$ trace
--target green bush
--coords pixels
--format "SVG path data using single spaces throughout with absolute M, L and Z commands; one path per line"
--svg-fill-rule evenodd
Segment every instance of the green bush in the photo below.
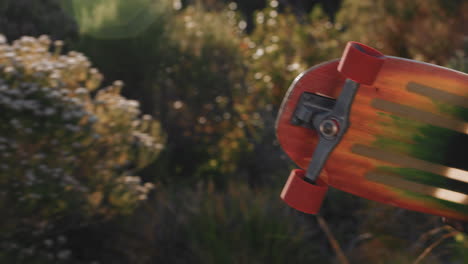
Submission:
M 428 1 L 418 0 L 375 1 L 367 0 L 345 0 L 341 9 L 337 16 L 337 23 L 341 23 L 345 30 L 342 39 L 359 41 L 379 49 L 385 54 L 436 63 L 443 66 L 454 55 L 454 51 L 463 47 L 463 41 L 466 31 L 464 16 L 468 10 L 468 3 L 464 1 L 452 1 L 432 0 Z
M 464 48 L 455 50 L 455 55 L 450 59 L 448 63 L 448 67 L 452 68 L 459 71 L 466 73 L 468 73 L 468 39 L 466 39 L 464 44 Z
M 1 162 L 0 167 L 0 211 L 4 219 L 0 224 L 1 244 L 0 259 L 7 260 L 11 257 L 17 261 L 21 260 L 31 263 L 44 257 L 49 260 L 70 255 L 48 247 L 48 243 L 68 230 L 85 225 L 91 221 L 103 221 L 117 215 L 131 212 L 141 200 L 145 200 L 152 187 L 150 183 L 142 184 L 140 178 L 132 175 L 153 160 L 163 147 L 164 140 L 158 123 L 147 115 L 141 117 L 138 102 L 126 99 L 119 94 L 124 83 L 117 81 L 111 86 L 98 90 L 102 77 L 83 54 L 73 51 L 61 56 L 62 41 L 55 41 L 53 53 L 49 52 L 51 41 L 46 35 L 39 38 L 24 37 L 9 45 L 1 35 L 0 52 L 0 151 Z
M 166 116 L 165 122 L 174 152 L 170 153 L 170 160 L 178 162 L 169 166 L 175 169 L 171 175 L 191 176 L 194 180 L 207 179 L 213 179 L 219 183 L 226 181 L 226 175 L 230 175 L 238 167 L 239 153 L 250 147 L 244 132 L 235 129 L 242 126 L 242 118 L 235 109 L 238 98 L 244 94 L 245 88 L 244 82 L 246 70 L 240 49 L 239 32 L 234 24 L 236 14 L 227 10 L 218 13 L 206 11 L 200 7 L 187 7 L 174 17 L 174 23 L 171 27 L 171 39 L 175 46 L 173 58 L 166 69 L 167 77 L 156 82 L 156 93 L 167 100 L 165 112 Z M 241 134 L 234 142 L 224 140 L 231 137 L 235 133 Z M 226 150 L 230 151 L 230 155 L 226 155 Z
M 339 34 L 338 29 L 332 25 L 318 6 L 312 13 L 309 20 L 302 23 L 289 11 L 280 12 L 277 1 L 268 1 L 268 7 L 257 12 L 254 17 L 254 31 L 250 34 L 243 34 L 241 45 L 243 61 L 247 70 L 243 83 L 244 88 L 240 94 L 233 95 L 234 109 L 241 118 L 242 126 L 231 129 L 218 146 L 223 155 L 218 156 L 231 160 L 235 152 L 228 147 L 236 142 L 247 142 L 249 147 L 242 147 L 243 151 L 238 154 L 241 158 L 236 164 L 236 172 L 246 174 L 248 182 L 254 186 L 262 186 L 276 184 L 288 175 L 288 169 L 291 165 L 278 145 L 275 133 L 275 121 L 283 97 L 295 77 L 301 72 L 314 65 L 339 56 L 339 42 L 335 39 Z M 242 25 L 244 21 L 239 19 L 235 25 Z
M 168 134 L 167 147 L 155 165 L 144 174 L 153 179 L 155 174 L 166 182 L 181 181 L 187 184 L 192 184 L 198 180 L 215 179 L 221 184 L 225 181 L 223 173 L 232 173 L 238 166 L 238 161 L 249 145 L 242 119 L 236 111 L 235 106 L 243 95 L 246 70 L 241 53 L 239 33 L 236 22 L 237 13 L 231 10 L 225 10 L 217 12 L 205 10 L 202 6 L 189 6 L 181 10 L 167 10 L 166 0 L 157 5 L 148 6 L 155 17 L 146 29 L 133 36 L 122 35 L 118 38 L 101 38 L 99 34 L 94 34 L 82 29 L 80 41 L 73 46 L 87 54 L 108 77 L 121 79 L 132 86 L 132 90 L 124 91 L 127 96 L 141 100 L 143 112 L 155 114 Z M 88 23 L 107 21 L 102 28 L 95 28 L 92 32 L 108 32 L 113 22 L 118 29 L 120 17 L 117 12 L 105 16 L 101 14 L 91 17 Z M 145 1 L 132 4 L 131 9 L 140 10 Z M 118 6 L 123 1 L 105 0 Z
M 144 113 L 150 113 L 160 120 L 163 128 L 168 134 L 167 147 L 156 164 L 144 173 L 149 178 L 154 178 L 155 173 L 166 182 L 179 181 L 190 184 L 200 179 L 220 178 L 220 168 L 232 167 L 235 161 L 225 159 L 224 164 L 218 160 L 217 144 L 222 136 L 238 121 L 232 110 L 232 94 L 243 87 L 238 87 L 245 71 L 239 52 L 239 41 L 235 32 L 229 27 L 224 26 L 229 19 L 226 13 L 209 12 L 199 8 L 188 7 L 180 11 L 168 9 L 167 1 L 162 1 L 150 6 L 146 0 L 138 1 L 126 9 L 123 1 L 115 0 L 97 1 L 94 5 L 105 4 L 116 7 L 117 12 L 98 12 L 93 16 L 77 16 L 81 34 L 79 42 L 73 44 L 74 48 L 87 54 L 110 79 L 118 78 L 131 85 L 132 89 L 124 91 L 125 95 L 140 100 Z M 118 34 L 123 28 L 125 21 L 121 21 L 121 12 L 137 13 L 143 8 L 151 9 L 148 13 L 152 18 L 145 28 L 139 28 L 134 35 Z M 94 10 L 76 0 L 73 13 L 81 14 Z M 93 25 L 92 30 L 85 26 Z
M 61 39 L 66 40 L 77 38 L 77 26 L 73 18 L 62 9 L 64 3 L 68 3 L 68 0 L 44 0 L 40 1 L 22 0 L 2 0 L 0 3 L 0 32 L 5 35 L 8 39 L 17 39 L 23 36 L 38 36 L 44 34 L 50 35 L 52 39 Z
M 302 263 L 311 262 L 324 263 L 327 256 L 327 242 L 322 239 L 319 230 L 313 228 L 315 222 L 313 217 L 294 212 L 279 200 L 277 193 L 269 189 L 253 192 L 246 183 L 229 182 L 225 191 L 218 192 L 213 183 L 199 184 L 196 188 L 157 186 L 153 200 L 148 201 L 133 215 L 112 222 L 110 227 L 95 229 L 99 259 L 101 263 L 243 263 Z M 94 246 L 82 245 L 87 250 L 93 250 Z M 315 243 L 316 239 L 324 243 Z

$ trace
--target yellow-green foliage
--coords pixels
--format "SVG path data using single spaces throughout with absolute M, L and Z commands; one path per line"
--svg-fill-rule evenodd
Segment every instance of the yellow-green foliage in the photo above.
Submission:
M 314 243 L 319 230 L 309 230 L 315 223 L 314 217 L 301 214 L 294 214 L 292 209 L 278 201 L 277 193 L 269 189 L 252 191 L 247 184 L 231 181 L 223 192 L 219 192 L 213 184 L 200 184 L 193 188 L 156 188 L 154 200 L 146 202 L 146 206 L 140 208 L 136 217 L 126 218 L 126 225 L 119 225 L 123 233 L 135 234 L 124 239 L 118 239 L 122 234 L 111 234 L 112 242 L 104 249 L 113 252 L 121 248 L 126 249 L 122 253 L 122 263 L 228 263 L 326 263 L 322 245 Z M 112 258 L 102 260 L 106 263 L 111 262 Z
M 166 61 L 165 73 L 164 77 L 154 81 L 156 84 L 153 92 L 164 107 L 167 119 L 162 116 L 162 121 L 172 133 L 169 137 L 175 139 L 169 143 L 176 149 L 180 149 L 182 144 L 192 146 L 176 153 L 170 153 L 173 161 L 185 160 L 188 162 L 176 164 L 176 175 L 188 175 L 193 179 L 218 177 L 222 181 L 220 174 L 234 171 L 241 152 L 248 147 L 245 131 L 235 130 L 243 127 L 242 118 L 235 109 L 236 102 L 244 95 L 245 87 L 244 82 L 246 71 L 240 48 L 241 43 L 240 34 L 241 29 L 237 27 L 237 14 L 231 10 L 224 10 L 219 12 L 209 11 L 200 6 L 195 7 L 191 6 L 179 11 L 169 20 L 168 29 L 170 33 L 168 48 L 164 52 L 171 54 L 171 59 Z M 225 139 L 230 138 L 237 133 L 241 136 L 235 138 L 235 142 Z M 189 169 L 195 162 L 198 163 L 195 169 Z M 223 148 L 219 148 L 219 142 L 223 142 Z M 223 155 L 227 149 L 230 155 Z M 191 156 L 189 161 L 184 155 Z
M 455 55 L 449 60 L 448 67 L 455 69 L 462 72 L 468 73 L 468 39 L 466 39 L 464 45 L 464 49 L 461 49 L 455 50 Z
M 468 2 L 464 1 L 422 0 L 395 0 L 391 1 L 381 0 L 345 0 L 336 20 L 346 28 L 343 39 L 359 41 L 375 47 L 379 49 L 386 54 L 417 59 L 444 65 L 453 54 L 454 50 L 463 48 L 463 39 L 467 32 L 465 15 L 468 11 Z
M 317 63 L 338 57 L 340 44 L 337 39 L 339 33 L 336 27 L 327 20 L 318 6 L 313 12 L 309 23 L 301 24 L 291 12 L 279 13 L 277 1 L 269 1 L 269 7 L 256 13 L 255 18 L 255 30 L 250 35 L 246 36 L 243 43 L 246 50 L 246 60 L 249 66 L 250 93 L 255 94 L 254 100 L 261 103 L 263 107 L 267 104 L 272 104 L 269 108 L 277 109 L 285 92 L 294 78 L 303 71 Z M 259 104 L 250 105 L 250 109 Z
M 307 232 L 308 221 L 313 222 L 312 218 L 307 217 L 301 218 L 295 218 L 291 213 L 290 209 L 284 204 L 277 201 L 277 194 L 267 189 L 260 191 L 253 191 L 245 184 L 234 184 L 230 183 L 225 193 L 219 193 L 213 190 L 213 186 L 203 189 L 197 200 L 185 203 L 194 210 L 187 210 L 187 236 L 190 242 L 190 248 L 194 253 L 198 263 L 299 263 L 319 261 L 322 257 L 316 246 L 302 247 L 311 236 Z
M 250 34 L 245 33 L 246 21 L 237 13 L 236 5 L 232 3 L 224 10 L 215 13 L 191 7 L 178 15 L 178 21 L 183 21 L 184 28 L 176 30 L 174 34 L 180 45 L 201 59 L 202 69 L 209 66 L 210 74 L 221 74 L 229 83 L 225 84 L 213 78 L 209 90 L 218 91 L 218 95 L 203 105 L 205 113 L 198 117 L 197 131 L 210 135 L 222 135 L 212 138 L 206 150 L 212 155 L 207 163 L 203 164 L 203 171 L 213 171 L 224 173 L 240 172 L 252 163 L 262 163 L 256 159 L 259 145 L 273 145 L 272 130 L 275 116 L 285 92 L 293 78 L 310 65 L 321 61 L 339 56 L 338 41 L 334 39 L 338 34 L 338 30 L 317 10 L 313 15 L 313 24 L 300 24 L 295 16 L 288 12 L 280 14 L 277 1 L 269 1 L 267 8 L 258 12 L 255 16 L 255 30 Z M 189 65 L 196 76 L 195 80 L 203 80 L 199 67 L 195 66 L 192 61 Z M 176 80 L 174 84 L 181 84 L 182 80 Z M 204 96 L 208 95 L 211 91 L 205 91 Z M 259 178 L 260 174 L 253 176 Z M 204 91 L 200 88 L 197 92 Z
M 124 98 L 119 93 L 124 83 L 117 81 L 111 86 L 98 90 L 102 77 L 83 54 L 72 51 L 65 55 L 60 54 L 64 42 L 55 41 L 50 53 L 51 41 L 46 35 L 38 38 L 24 37 L 9 44 L 0 34 L 0 185 L 0 210 L 4 219 L 0 223 L 1 242 L 6 251 L 24 250 L 21 246 L 26 246 L 33 251 L 38 248 L 31 242 L 52 233 L 61 234 L 61 227 L 53 227 L 62 219 L 73 217 L 83 226 L 89 219 L 97 217 L 105 219 L 117 214 L 130 212 L 141 200 L 145 200 L 153 184 L 142 184 L 140 178 L 132 175 L 136 169 L 142 168 L 154 159 L 163 147 L 164 140 L 158 123 L 147 115 L 140 117 L 139 102 Z

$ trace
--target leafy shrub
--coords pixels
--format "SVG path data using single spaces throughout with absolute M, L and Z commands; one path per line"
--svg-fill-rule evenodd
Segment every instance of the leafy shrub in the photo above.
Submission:
M 146 201 L 144 206 L 140 207 L 136 214 L 112 222 L 106 229 L 97 228 L 92 232 L 96 232 L 97 245 L 101 263 L 267 263 L 300 263 L 313 261 L 323 263 L 327 253 L 327 242 L 322 239 L 320 230 L 311 227 L 314 223 L 313 217 L 296 213 L 278 200 L 277 193 L 269 189 L 253 192 L 246 183 L 229 182 L 225 191 L 218 192 L 213 183 L 200 184 L 195 188 L 180 187 L 176 189 L 165 186 L 156 187 L 153 200 Z M 90 252 L 95 247 L 83 245 Z M 323 244 L 310 243 L 319 239 Z
M 298 263 L 320 261 L 322 256 L 317 246 L 304 246 L 314 233 L 310 228 L 308 221 L 313 222 L 312 217 L 294 217 L 289 208 L 277 198 L 277 194 L 269 189 L 253 191 L 245 184 L 234 184 L 230 183 L 225 194 L 216 192 L 208 185 L 205 190 L 192 194 L 188 197 L 198 195 L 197 199 L 191 202 L 186 202 L 188 209 L 186 229 L 188 234 L 191 249 L 199 263 L 284 263 L 289 262 Z
M 142 185 L 139 177 L 132 175 L 135 171 L 145 166 L 155 158 L 162 148 L 164 140 L 158 123 L 147 115 L 140 117 L 139 104 L 120 95 L 123 83 L 118 81 L 106 88 L 98 90 L 102 77 L 83 54 L 71 51 L 66 55 L 60 55 L 63 42 L 56 40 L 54 51 L 49 53 L 51 41 L 46 35 L 39 38 L 24 37 L 8 45 L 2 35 L 0 47 L 0 151 L 1 162 L 0 167 L 0 210 L 5 218 L 0 224 L 2 253 L 0 259 L 15 256 L 31 261 L 39 257 L 56 258 L 66 257 L 70 254 L 55 252 L 42 243 L 62 234 L 67 230 L 84 225 L 90 221 L 104 220 L 118 214 L 129 213 L 141 200 L 145 200 L 152 186 L 148 183 Z
M 153 87 L 156 80 L 163 80 L 166 74 L 165 70 L 169 59 L 173 59 L 173 43 L 169 41 L 168 36 L 170 31 L 169 26 L 172 22 L 173 12 L 167 6 L 168 0 L 155 1 L 141 0 L 132 2 L 119 0 L 100 0 L 91 2 L 73 1 L 73 6 L 66 9 L 77 21 L 80 35 L 77 41 L 69 43 L 71 47 L 87 55 L 106 77 L 103 82 L 110 85 L 114 79 L 118 79 L 129 85 L 132 89 L 124 89 L 123 94 L 128 97 L 140 101 L 142 112 L 156 115 L 166 103 L 156 100 L 161 96 L 153 91 Z M 139 24 L 138 13 L 142 10 L 148 18 Z M 127 15 L 132 14 L 130 17 L 126 16 L 122 17 L 122 12 Z M 106 6 L 112 6 L 111 11 L 107 10 Z
M 0 32 L 10 39 L 17 39 L 23 36 L 38 36 L 44 34 L 50 35 L 52 39 L 73 39 L 77 37 L 77 27 L 75 22 L 72 17 L 65 12 L 62 8 L 64 3 L 69 1 L 55 0 L 44 0 L 40 1 L 22 0 L 2 0 L 0 4 Z
M 168 135 L 167 146 L 156 165 L 146 172 L 147 178 L 154 178 L 155 170 L 160 179 L 166 182 L 179 181 L 190 184 L 201 179 L 216 179 L 221 184 L 224 180 L 222 174 L 233 172 L 238 166 L 238 161 L 249 145 L 242 119 L 235 110 L 236 101 L 244 95 L 245 86 L 243 82 L 246 72 L 240 48 L 240 39 L 234 11 L 226 10 L 218 12 L 205 10 L 200 6 L 189 6 L 181 10 L 167 10 L 166 0 L 157 5 L 147 6 L 155 10 L 152 15 L 159 14 L 147 28 L 135 36 L 122 36 L 118 38 L 101 38 L 97 35 L 82 30 L 80 40 L 74 47 L 90 56 L 107 77 L 120 78 L 132 86 L 132 90 L 123 91 L 130 97 L 141 100 L 143 112 L 154 114 L 161 122 L 162 126 Z M 95 28 L 94 32 L 101 32 L 120 19 L 118 12 L 105 17 L 108 22 L 101 28 Z M 140 1 L 131 5 L 134 10 L 139 10 L 145 1 Z M 106 3 L 119 6 L 120 0 L 105 0 Z M 104 19 L 99 15 L 89 18 L 96 23 Z M 219 149 L 220 144 L 225 147 Z M 241 129 L 235 129 L 238 125 Z
M 363 1 L 345 0 L 341 10 L 337 16 L 337 22 L 342 24 L 346 30 L 342 37 L 347 40 L 359 41 L 378 48 L 386 54 L 437 63 L 441 65 L 445 65 L 456 49 L 462 48 L 464 37 L 467 33 L 466 21 L 464 17 L 468 9 L 468 3 L 464 1 L 444 1 L 440 0 L 420 1 L 407 0 L 387 1 L 381 0 L 375 1 L 367 0 Z
M 234 109 L 241 118 L 242 126 L 233 128 L 217 147 L 224 154 L 218 156 L 232 159 L 234 152 L 228 146 L 234 142 L 248 142 L 248 148 L 243 147 L 237 166 L 236 173 L 245 173 L 250 184 L 254 186 L 261 186 L 276 183 L 276 179 L 283 179 L 288 174 L 287 170 L 290 165 L 276 142 L 275 129 L 275 122 L 277 113 L 284 95 L 294 78 L 301 72 L 313 65 L 338 56 L 339 52 L 337 48 L 340 43 L 334 39 L 338 34 L 338 30 L 329 22 L 318 6 L 314 11 L 309 20 L 302 23 L 289 11 L 280 12 L 277 1 L 268 1 L 268 7 L 257 12 L 254 17 L 254 31 L 250 34 L 243 34 L 241 45 L 243 60 L 247 71 L 245 79 L 242 83 L 244 87 L 240 94 L 233 96 Z M 234 25 L 242 25 L 244 21 L 240 20 Z M 279 175 L 283 177 L 274 177 Z
M 166 66 L 167 77 L 156 82 L 157 91 L 161 91 L 160 96 L 165 96 L 169 104 L 166 104 L 166 123 L 174 152 L 170 154 L 173 161 L 179 160 L 178 164 L 172 164 L 176 171 L 171 175 L 190 175 L 197 179 L 215 179 L 218 183 L 227 180 L 222 178 L 224 173 L 231 173 L 237 168 L 238 154 L 249 147 L 244 130 L 238 131 L 235 127 L 243 127 L 242 118 L 235 109 L 237 98 L 243 96 L 245 88 L 243 81 L 245 77 L 246 71 L 240 50 L 240 41 L 234 17 L 237 13 L 227 10 L 218 13 L 207 11 L 199 7 L 188 7 L 175 15 L 171 38 L 175 46 L 173 60 Z M 241 134 L 233 141 L 224 139 L 233 137 L 235 133 Z M 231 155 L 225 155 L 226 149 Z M 224 145 L 221 149 L 218 144 Z
M 448 67 L 449 67 L 462 72 L 468 73 L 468 39 L 466 39 L 464 43 L 464 48 L 462 49 L 455 50 L 455 55 L 450 59 L 448 63 Z

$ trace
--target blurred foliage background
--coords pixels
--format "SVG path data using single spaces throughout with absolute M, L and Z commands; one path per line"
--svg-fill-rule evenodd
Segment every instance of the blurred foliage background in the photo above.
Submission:
M 347 41 L 354 40 L 373 46 L 390 55 L 420 60 L 468 71 L 468 1 L 360 0 L 309 1 L 291 0 L 219 1 L 213 0 L 42 0 L 3 0 L 0 4 L 0 210 L 0 263 L 341 263 L 315 217 L 296 212 L 280 202 L 279 193 L 292 165 L 280 149 L 274 135 L 274 121 L 283 95 L 296 75 L 315 64 L 338 57 Z M 429 245 L 453 233 L 428 254 L 421 263 L 468 263 L 468 236 L 455 233 L 438 218 L 367 201 L 332 189 L 321 213 L 351 263 L 413 263 Z

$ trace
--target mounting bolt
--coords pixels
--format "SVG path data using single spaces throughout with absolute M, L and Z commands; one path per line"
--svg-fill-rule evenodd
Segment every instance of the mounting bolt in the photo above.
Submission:
M 291 121 L 291 124 L 298 126 L 299 125 L 302 123 L 300 119 L 298 117 L 294 116 Z
M 322 135 L 323 136 L 327 139 L 332 139 L 336 137 L 339 131 L 339 129 L 338 122 L 332 119 L 326 119 L 320 123 L 319 129 Z

